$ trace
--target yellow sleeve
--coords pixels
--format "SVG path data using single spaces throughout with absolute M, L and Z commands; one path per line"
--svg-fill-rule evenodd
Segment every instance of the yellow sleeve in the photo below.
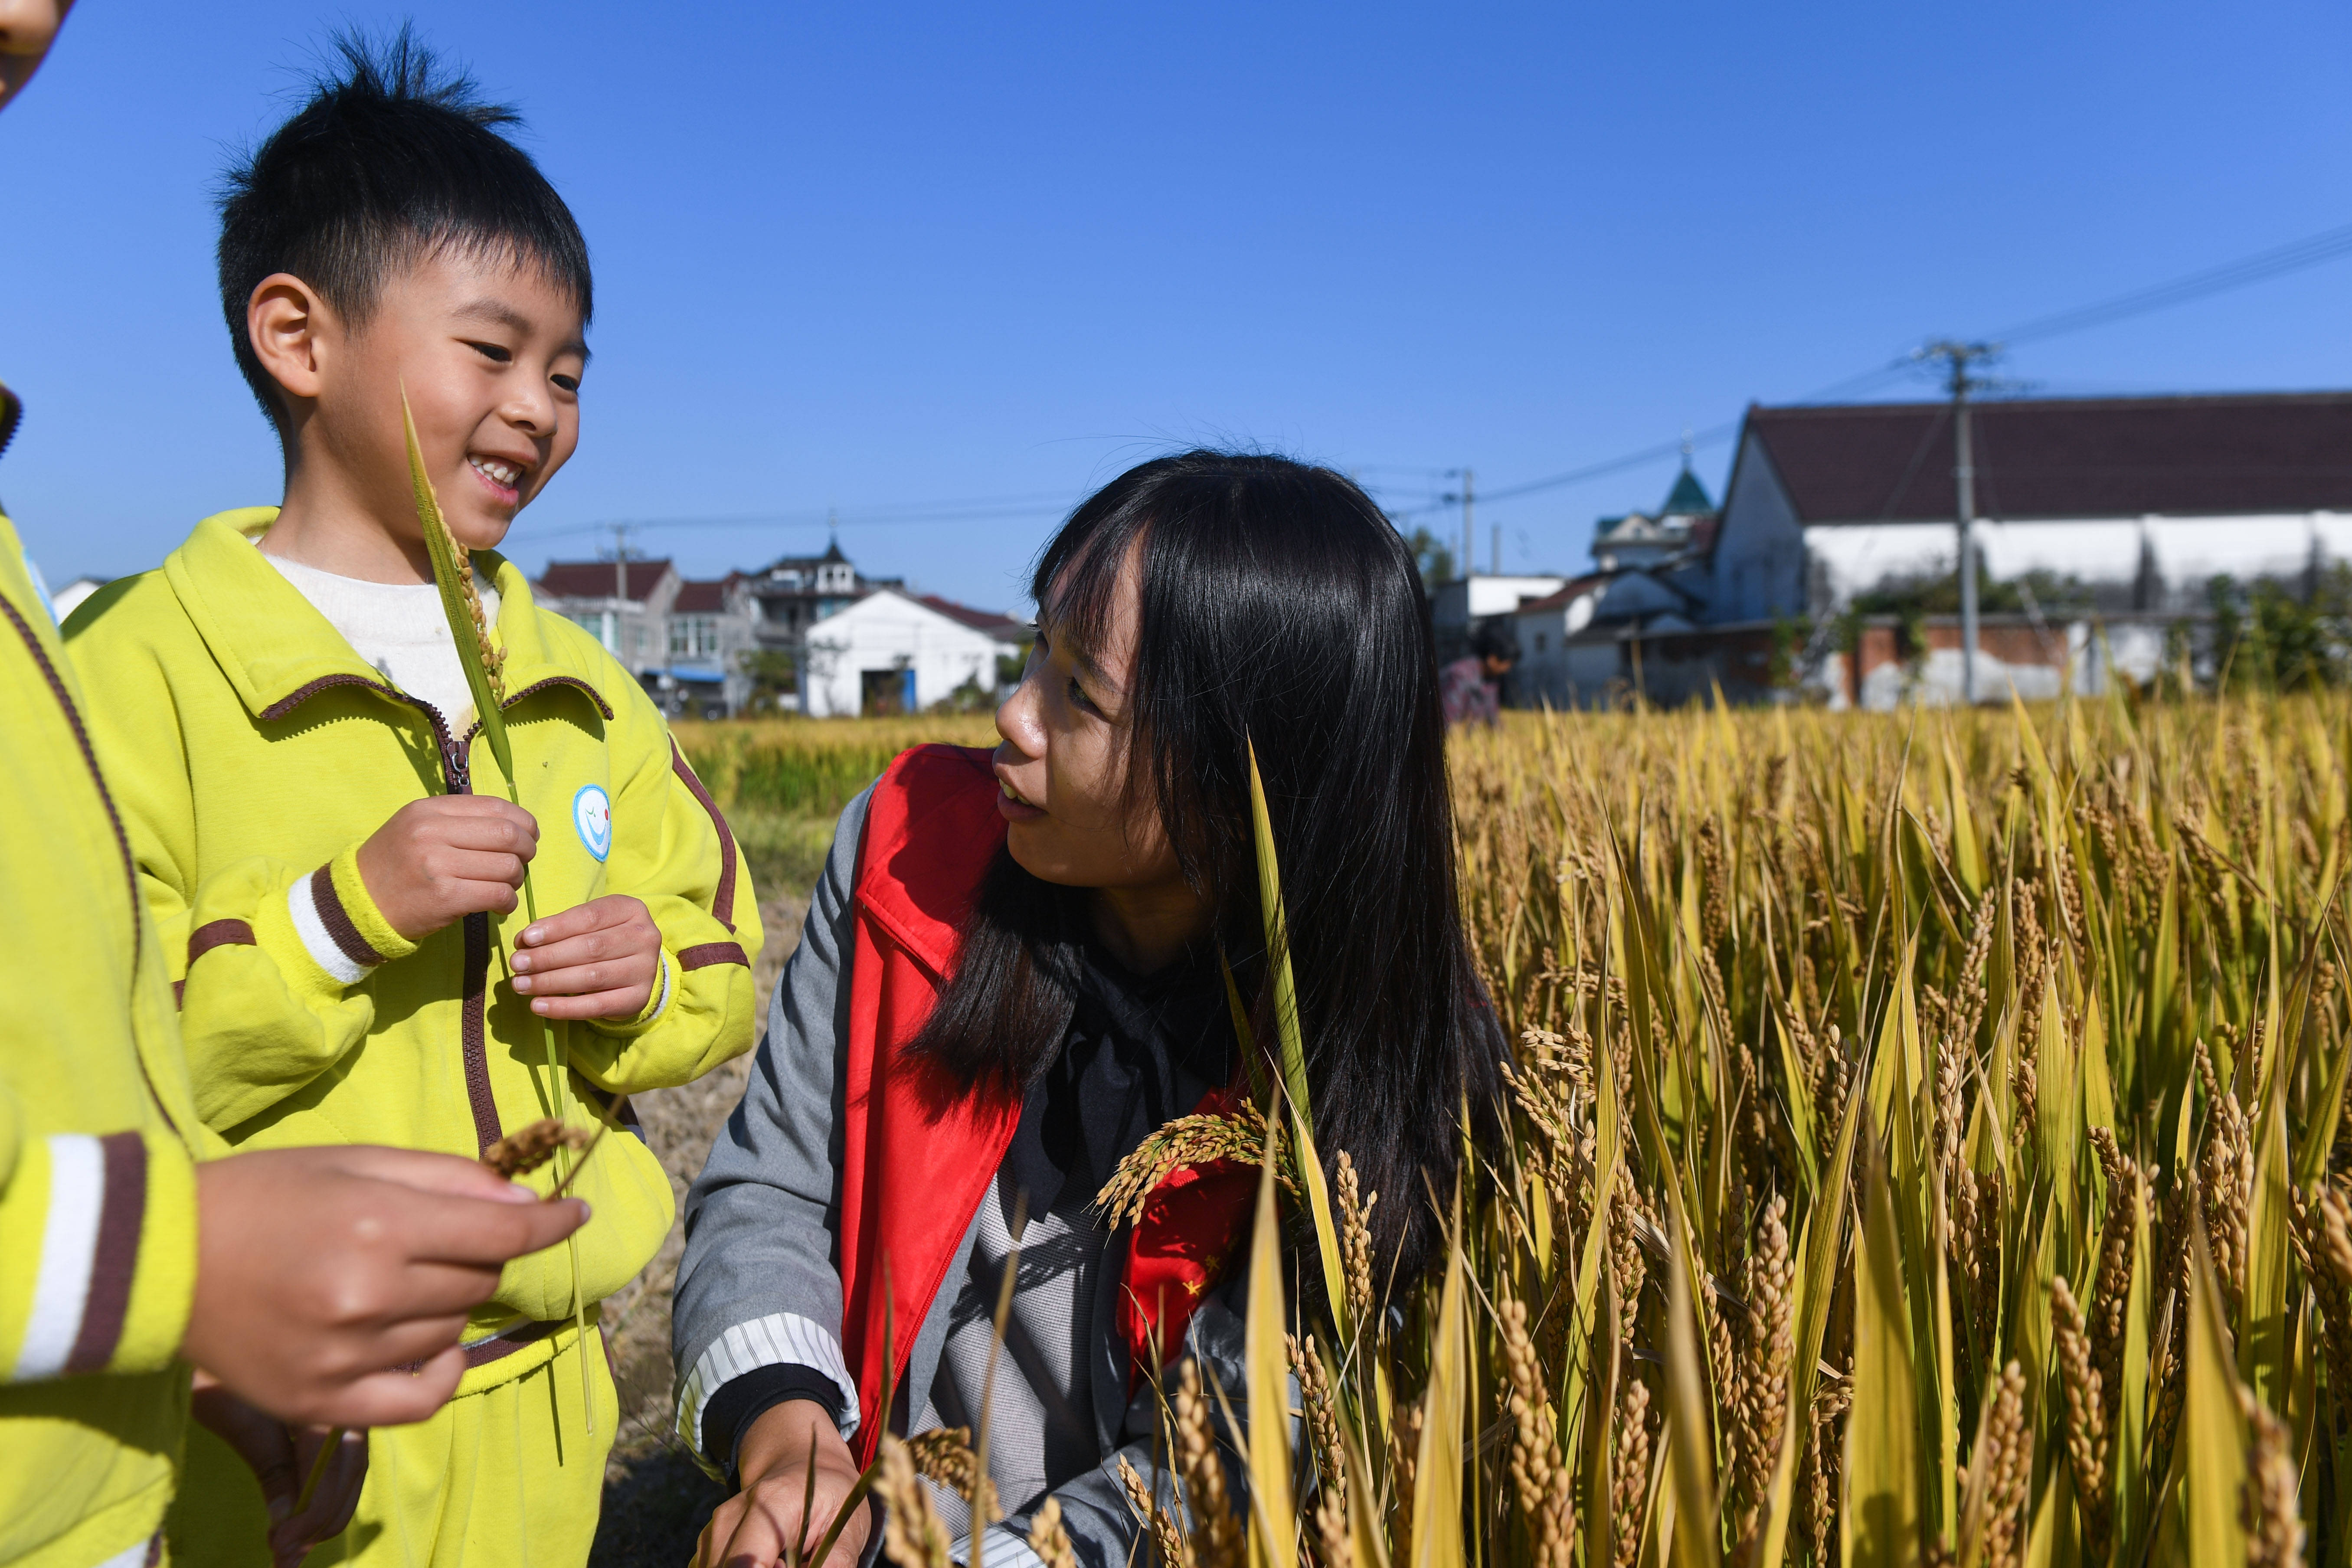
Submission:
M 0 1256 L 11 1261 L 0 1273 L 0 1363 L 10 1383 L 34 1382 L 73 1374 L 155 1373 L 173 1364 L 184 1335 L 194 1281 L 196 1233 L 194 1164 L 185 1146 L 165 1128 L 26 1135 L 24 1110 L 13 1092 L 0 1085 Z
M 600 1088 L 623 1094 L 689 1082 L 751 1047 L 759 1026 L 751 963 L 761 946 L 762 931 L 747 861 L 718 807 L 682 757 L 657 714 L 632 706 L 620 728 L 633 740 L 633 766 L 613 806 L 614 841 L 608 862 L 606 890 L 641 899 L 663 934 L 662 972 L 644 1015 L 628 1023 L 600 1021 L 572 1036 L 572 1064 Z
M 146 869 L 148 900 L 161 928 L 200 1116 L 213 1129 L 235 1128 L 300 1089 L 364 1041 L 374 1020 L 373 996 L 364 983 L 379 966 L 416 950 L 383 919 L 357 873 L 355 844 L 320 867 L 299 867 L 265 858 L 238 862 L 202 883 L 188 900 L 167 876 Z

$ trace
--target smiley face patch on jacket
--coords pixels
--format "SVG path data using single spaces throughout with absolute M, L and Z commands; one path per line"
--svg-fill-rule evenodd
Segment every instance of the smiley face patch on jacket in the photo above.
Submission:
M 583 844 L 595 859 L 601 862 L 606 859 L 612 845 L 612 818 L 610 800 L 604 789 L 596 784 L 583 786 L 575 795 L 572 810 L 575 827 Z

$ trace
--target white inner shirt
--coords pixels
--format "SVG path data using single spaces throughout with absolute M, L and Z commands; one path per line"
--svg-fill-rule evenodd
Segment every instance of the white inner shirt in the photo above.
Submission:
M 474 702 L 436 584 L 391 584 L 348 578 L 264 552 L 266 558 L 367 662 L 402 691 L 434 706 L 455 734 L 474 717 Z M 494 625 L 500 598 L 495 588 L 478 584 L 484 617 Z

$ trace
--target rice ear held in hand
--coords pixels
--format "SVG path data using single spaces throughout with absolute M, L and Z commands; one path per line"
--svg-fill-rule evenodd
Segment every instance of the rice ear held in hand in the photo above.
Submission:
M 510 800 L 520 806 L 520 793 L 503 714 L 503 693 L 498 672 L 504 657 L 493 647 L 472 577 L 469 555 L 449 531 L 425 464 L 404 384 L 401 388 L 404 428 L 415 504 L 456 648 L 474 700 L 478 728 L 502 773 Z M 541 1026 L 550 1079 L 548 1093 L 559 1124 L 569 1121 L 568 1055 L 553 1026 L 542 1017 Z M 576 1237 L 568 1240 L 576 1332 L 584 1342 L 585 1323 Z M 539 920 L 530 868 L 526 862 L 521 890 L 528 922 Z M 589 1396 L 587 1358 L 582 1356 L 583 1405 L 590 1432 L 593 1431 L 593 1401 Z M 563 1144 L 558 1143 L 552 1151 L 558 1163 L 559 1189 L 568 1185 L 572 1173 Z

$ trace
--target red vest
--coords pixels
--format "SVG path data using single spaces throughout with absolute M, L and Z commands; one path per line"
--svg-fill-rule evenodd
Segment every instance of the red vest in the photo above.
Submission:
M 839 1243 L 845 1352 L 859 1389 L 861 1462 L 871 1462 L 881 1435 L 884 1395 L 903 1379 L 913 1343 L 1019 1123 L 1019 1098 L 998 1091 L 964 1089 L 934 1066 L 905 1057 L 957 961 L 961 929 L 1005 833 L 989 751 L 929 744 L 900 754 L 873 788 L 860 843 L 855 888 L 851 999 L 844 1095 Z M 1138 1371 L 1181 1348 L 1185 1323 L 1244 1230 L 1257 1180 L 1253 1169 L 1222 1164 L 1176 1172 L 1150 1197 L 1129 1240 L 1118 1322 Z M 1224 1090 L 1199 1109 L 1217 1109 Z

